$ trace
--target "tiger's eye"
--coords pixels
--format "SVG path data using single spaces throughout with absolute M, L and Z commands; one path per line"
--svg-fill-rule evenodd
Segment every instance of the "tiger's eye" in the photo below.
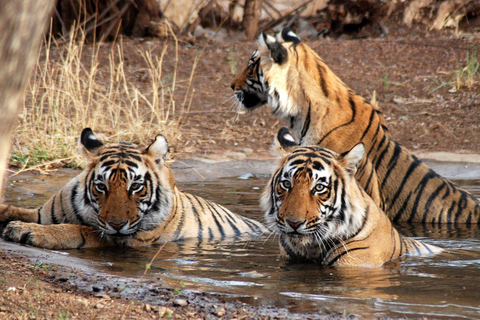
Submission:
M 107 186 L 105 184 L 101 183 L 97 183 L 96 182 L 95 187 L 97 190 L 98 191 L 104 193 L 107 191 Z
M 287 180 L 283 180 L 282 182 L 281 180 L 281 186 L 282 188 L 287 190 L 291 188 L 291 182 Z
M 317 193 L 322 193 L 326 191 L 326 187 L 325 186 L 321 184 L 317 184 L 316 186 L 315 184 L 314 191 Z
M 131 187 L 130 188 L 131 191 L 136 191 L 140 190 L 143 186 L 142 184 L 138 183 L 132 183 Z

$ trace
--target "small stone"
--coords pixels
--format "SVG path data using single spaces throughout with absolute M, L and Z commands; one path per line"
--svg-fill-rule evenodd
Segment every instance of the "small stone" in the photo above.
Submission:
M 158 309 L 158 313 L 160 318 L 161 318 L 165 315 L 167 308 L 162 306 L 161 305 Z
M 150 312 L 151 312 L 152 308 L 149 304 L 145 304 L 144 307 L 145 311 Z
M 77 299 L 77 302 L 82 305 L 86 307 L 88 307 L 89 304 L 87 299 L 86 299 L 81 298 Z
M 224 316 L 226 314 L 226 310 L 223 308 L 221 308 L 215 312 L 216 315 L 222 317 L 220 316 Z
M 173 305 L 176 306 L 180 306 L 180 307 L 188 305 L 188 304 L 187 300 L 183 299 L 174 299 L 173 301 Z
M 158 309 L 159 318 L 167 317 L 171 317 L 173 314 L 173 310 L 170 309 L 162 306 L 161 305 Z
M 95 306 L 96 309 L 103 309 L 106 305 L 107 304 L 100 302 L 102 303 L 97 303 Z

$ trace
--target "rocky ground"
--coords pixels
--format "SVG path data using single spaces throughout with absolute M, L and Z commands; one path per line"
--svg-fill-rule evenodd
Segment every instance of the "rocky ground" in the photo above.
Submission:
M 384 114 L 393 137 L 415 153 L 427 151 L 449 151 L 459 153 L 480 153 L 480 111 L 479 76 L 470 88 L 466 83 L 466 59 L 479 49 L 480 34 L 455 34 L 450 30 L 436 32 L 428 31 L 422 25 L 407 29 L 392 22 L 386 25 L 390 33 L 381 37 L 354 39 L 345 37 L 307 41 L 345 82 L 369 101 L 375 95 Z M 84 277 L 81 271 L 29 262 L 12 252 L 4 251 L 0 258 L 0 318 L 5 319 L 153 319 L 168 317 L 181 319 L 212 318 L 244 319 L 259 318 L 291 318 L 286 311 L 252 307 L 236 303 L 225 303 L 207 295 L 187 295 L 168 290 L 160 290 L 161 304 L 154 306 L 106 292 L 97 293 L 69 285 L 68 277 Z M 254 43 L 226 41 L 209 43 L 205 40 L 182 39 L 179 46 L 178 87 L 176 94 L 180 102 L 186 90 L 195 56 L 201 54 L 191 85 L 195 90 L 190 109 L 182 114 L 180 108 L 175 116 L 183 116 L 181 134 L 172 147 L 180 158 L 202 157 L 239 159 L 268 157 L 270 145 L 276 132 L 283 124 L 274 117 L 267 106 L 246 114 L 238 114 L 232 105 L 230 83 L 235 73 L 245 65 L 251 52 L 255 47 Z M 143 47 L 160 52 L 166 42 L 170 45 L 164 62 L 165 72 L 173 71 L 174 55 L 172 42 L 156 39 L 124 39 L 126 67 L 134 70 L 130 76 L 138 78 L 140 88 L 142 76 L 138 48 Z

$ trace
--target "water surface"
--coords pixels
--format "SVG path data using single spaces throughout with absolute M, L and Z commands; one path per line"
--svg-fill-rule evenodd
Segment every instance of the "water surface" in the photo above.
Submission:
M 183 290 L 194 290 L 215 293 L 227 300 L 238 300 L 255 305 L 268 305 L 286 308 L 295 313 L 313 313 L 354 314 L 367 318 L 375 317 L 452 318 L 480 318 L 480 235 L 477 227 L 449 227 L 434 229 L 416 225 L 397 225 L 400 232 L 431 244 L 446 248 L 446 252 L 433 257 L 419 258 L 408 258 L 402 263 L 390 263 L 382 268 L 352 268 L 328 269 L 309 264 L 295 264 L 278 256 L 277 239 L 271 237 L 256 241 L 237 241 L 196 244 L 188 242 L 166 244 L 147 274 L 147 278 L 162 287 Z M 267 180 L 266 175 L 245 175 L 221 179 L 179 183 L 179 188 L 215 201 L 224 205 L 234 211 L 254 219 L 262 220 L 262 214 L 259 210 L 258 201 Z M 141 278 L 146 266 L 159 249 L 159 244 L 150 247 L 127 249 L 116 248 L 66 251 L 69 256 L 95 262 L 99 271 L 129 278 Z M 7 189 L 7 200 L 14 205 L 40 205 L 77 172 L 62 171 L 54 176 L 28 176 L 10 180 Z M 456 182 L 480 197 L 480 180 L 464 180 Z

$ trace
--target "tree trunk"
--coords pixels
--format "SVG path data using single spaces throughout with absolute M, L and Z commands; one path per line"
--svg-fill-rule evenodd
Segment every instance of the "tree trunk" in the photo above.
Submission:
M 245 31 L 246 36 L 249 41 L 254 40 L 257 35 L 258 23 L 259 23 L 262 5 L 262 0 L 245 0 L 244 13 L 242 25 Z
M 52 12 L 54 0 L 0 0 L 0 7 L 0 115 L 0 196 L 2 194 L 5 171 L 7 166 L 11 140 L 18 117 L 19 106 L 31 72 L 35 64 L 41 40 L 47 25 L 47 20 Z

